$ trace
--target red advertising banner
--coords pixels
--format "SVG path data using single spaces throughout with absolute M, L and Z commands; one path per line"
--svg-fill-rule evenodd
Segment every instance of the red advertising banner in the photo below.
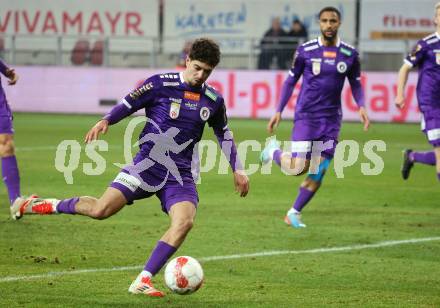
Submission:
M 169 72 L 171 70 L 116 69 L 108 68 L 32 67 L 15 67 L 20 77 L 19 83 L 13 87 L 8 86 L 3 78 L 3 84 L 9 103 L 14 111 L 33 112 L 85 113 L 101 114 L 106 113 L 111 107 L 152 74 Z M 214 87 L 224 96 L 229 117 L 254 118 L 267 118 L 274 114 L 280 95 L 282 85 L 287 73 L 279 71 L 256 71 L 216 70 L 207 82 Z M 373 121 L 390 122 L 419 122 L 420 116 L 417 105 L 416 90 L 417 73 L 410 74 L 406 90 L 407 105 L 401 111 L 394 106 L 394 100 L 396 93 L 397 72 L 378 73 L 372 72 L 365 72 L 362 76 L 362 82 L 366 97 L 366 106 Z M 353 99 L 348 82 L 346 82 L 341 98 L 342 106 L 345 120 L 358 121 L 357 107 Z M 293 118 L 295 102 L 300 90 L 301 84 L 301 79 L 296 86 L 290 101 L 283 114 L 283 118 Z

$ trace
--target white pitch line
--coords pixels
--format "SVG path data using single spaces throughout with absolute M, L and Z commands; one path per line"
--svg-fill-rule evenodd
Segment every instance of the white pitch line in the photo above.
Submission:
M 426 238 L 423 238 L 403 240 L 397 240 L 380 242 L 372 244 L 363 244 L 347 246 L 311 249 L 305 250 L 291 250 L 256 252 L 258 253 L 241 254 L 218 256 L 204 257 L 198 258 L 199 261 L 204 262 L 235 259 L 273 256 L 291 254 L 311 254 L 326 253 L 348 251 L 369 249 L 394 246 L 398 245 L 422 243 L 425 242 L 440 241 L 440 237 L 430 237 Z M 141 264 L 134 266 L 129 266 L 106 268 L 95 268 L 69 271 L 51 272 L 43 274 L 16 276 L 10 276 L 0 277 L 0 282 L 9 282 L 26 280 L 41 279 L 70 275 L 74 275 L 86 273 L 111 272 L 120 271 L 138 270 L 142 268 Z
M 46 146 L 28 146 L 18 147 L 17 146 L 16 151 L 21 152 L 38 151 L 55 150 L 59 149 L 58 148 L 58 146 L 52 145 L 48 145 Z M 124 147 L 120 145 L 109 145 L 109 149 L 120 149 Z M 64 148 L 65 149 L 67 149 L 67 147 Z M 59 148 L 62 149 L 63 149 L 63 148 Z

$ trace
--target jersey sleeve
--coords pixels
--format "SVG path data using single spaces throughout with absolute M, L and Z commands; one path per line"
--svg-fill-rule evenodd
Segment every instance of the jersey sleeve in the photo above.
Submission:
M 134 90 L 126 96 L 108 113 L 102 119 L 108 120 L 110 125 L 114 124 L 126 117 L 141 109 L 146 107 L 150 104 L 154 103 L 154 99 L 159 89 L 160 83 L 155 75 L 145 80 L 143 84 Z
M 232 133 L 229 129 L 227 125 L 228 121 L 226 113 L 226 109 L 223 98 L 221 98 L 221 106 L 217 110 L 213 116 L 208 121 L 208 125 L 213 128 L 215 134 L 224 154 L 228 160 L 231 167 L 234 172 L 237 170 L 243 170 L 242 164 L 238 156 L 237 148 Z
M 208 125 L 214 129 L 214 131 L 223 131 L 224 128 L 227 127 L 228 121 L 226 113 L 226 109 L 223 98 L 218 98 L 221 100 L 221 104 L 212 117 L 208 119 Z
M 284 82 L 282 88 L 279 103 L 278 101 L 277 112 L 282 112 L 287 104 L 293 92 L 293 90 L 297 82 L 304 71 L 305 63 L 305 59 L 302 50 L 300 46 L 295 53 L 291 68 L 288 76 Z
M 353 63 L 349 72 L 348 73 L 347 77 L 349 81 L 352 90 L 353 96 L 359 108 L 360 107 L 364 107 L 365 105 L 364 92 L 362 88 L 361 79 L 361 67 L 359 55 L 356 51 L 353 55 L 354 58 Z
M 407 56 L 404 60 L 405 61 L 403 62 L 412 67 L 417 66 L 423 61 L 424 56 L 426 52 L 427 44 L 422 40 L 420 40 L 410 53 Z

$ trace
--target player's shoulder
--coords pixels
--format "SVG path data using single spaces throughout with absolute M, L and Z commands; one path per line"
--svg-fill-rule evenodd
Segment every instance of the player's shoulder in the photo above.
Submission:
M 355 47 L 341 40 L 340 43 L 339 49 L 341 53 L 346 55 L 347 56 L 357 56 L 358 54 L 358 52 Z
M 319 46 L 318 39 L 316 38 L 311 40 L 310 40 L 300 45 L 301 46 L 297 49 L 301 52 L 306 52 L 314 50 L 319 48 Z
M 212 101 L 216 103 L 220 103 L 224 102 L 223 96 L 219 93 L 217 89 L 207 83 L 206 82 L 202 94 Z
M 423 46 L 425 46 L 440 42 L 440 36 L 435 32 L 425 37 L 417 43 Z

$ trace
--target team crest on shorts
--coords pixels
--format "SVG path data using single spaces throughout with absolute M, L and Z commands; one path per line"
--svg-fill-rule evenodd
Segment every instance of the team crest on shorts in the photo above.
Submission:
M 436 53 L 436 62 L 439 66 L 440 65 L 440 51 Z
M 210 115 L 210 111 L 209 108 L 205 107 L 202 107 L 200 110 L 200 116 L 203 121 L 209 120 L 208 119 Z
M 172 102 L 170 106 L 170 111 L 169 116 L 173 119 L 174 119 L 178 118 L 180 110 L 180 103 Z
M 341 61 L 342 62 L 338 62 L 337 65 L 337 71 L 340 73 L 345 73 L 347 70 L 347 65 L 346 63 Z
M 321 70 L 321 63 L 319 62 L 313 62 L 312 65 L 312 71 L 314 75 L 319 75 Z

